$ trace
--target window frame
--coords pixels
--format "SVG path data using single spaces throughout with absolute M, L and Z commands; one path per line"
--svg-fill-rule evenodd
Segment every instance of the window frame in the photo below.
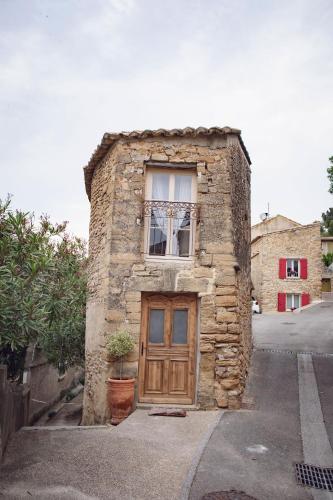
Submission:
M 194 260 L 195 239 L 196 227 L 194 218 L 191 218 L 190 234 L 189 241 L 189 257 L 184 257 L 171 254 L 173 245 L 172 238 L 172 229 L 173 231 L 172 217 L 168 218 L 166 253 L 165 255 L 149 255 L 149 244 L 151 216 L 147 216 L 144 220 L 144 260 L 150 260 L 164 262 L 167 260 L 187 262 Z M 166 174 L 170 176 L 169 181 L 169 200 L 157 200 L 160 201 L 174 202 L 175 186 L 175 176 L 179 175 L 184 176 L 189 176 L 192 178 L 191 187 L 191 200 L 188 200 L 189 203 L 197 203 L 197 174 L 195 168 L 186 169 L 178 168 L 148 167 L 147 165 L 146 170 L 145 197 L 145 201 L 152 201 L 152 190 L 153 174 Z
M 293 293 L 286 292 L 286 311 L 291 311 L 296 309 L 300 309 L 302 306 L 302 295 L 301 293 L 297 293 L 291 292 Z M 287 307 L 288 301 L 288 296 L 289 294 L 292 298 L 292 304 L 291 308 L 289 308 Z M 299 298 L 299 306 L 296 308 L 294 307 L 295 303 L 295 298 L 296 294 Z
M 301 278 L 301 259 L 299 258 L 293 258 L 287 257 L 286 260 L 286 279 L 297 280 Z M 298 275 L 296 276 L 288 276 L 288 261 L 291 261 L 292 263 L 292 268 L 294 271 L 294 265 L 295 261 L 298 261 Z

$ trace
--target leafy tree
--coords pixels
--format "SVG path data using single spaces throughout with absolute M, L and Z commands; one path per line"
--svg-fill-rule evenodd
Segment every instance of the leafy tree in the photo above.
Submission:
M 333 194 L 333 157 L 332 155 L 329 159 L 329 160 L 331 164 L 327 169 L 328 178 L 330 183 L 329 193 Z
M 325 255 L 322 255 L 322 259 L 326 267 L 329 267 L 333 262 L 333 253 L 331 252 L 330 252 Z
M 32 344 L 42 348 L 49 361 L 61 368 L 82 362 L 84 353 L 85 302 L 86 298 L 85 255 L 84 245 L 79 239 L 69 237 L 66 233 L 66 223 L 53 225 L 46 216 L 41 216 L 37 224 L 32 214 L 17 210 L 15 212 L 10 209 L 10 199 L 4 202 L 0 201 L 0 362 L 5 362 L 9 368 L 9 375 L 14 378 L 22 374 L 26 349 Z
M 333 236 L 333 209 L 331 206 L 331 208 L 325 212 L 327 213 L 322 213 L 321 233 L 328 236 Z

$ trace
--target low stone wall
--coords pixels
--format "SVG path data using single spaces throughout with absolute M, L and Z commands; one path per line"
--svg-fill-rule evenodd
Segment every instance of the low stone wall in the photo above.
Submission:
M 23 426 L 28 425 L 29 419 L 30 388 L 25 384 L 18 384 L 12 383 L 7 380 L 7 366 L 3 365 L 0 365 L 0 444 L 0 458 L 2 457 L 11 434 Z
M 29 421 L 31 425 L 54 404 L 62 398 L 68 390 L 78 384 L 80 378 L 83 374 L 83 369 L 75 367 L 66 370 L 65 374 L 60 377 L 57 369 L 48 362 L 43 354 L 40 350 L 29 347 L 26 356 L 24 381 L 29 385 L 31 393 L 30 398 L 30 406 Z

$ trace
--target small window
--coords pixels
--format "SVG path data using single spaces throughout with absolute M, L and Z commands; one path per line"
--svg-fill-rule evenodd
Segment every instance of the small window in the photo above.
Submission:
M 299 278 L 300 276 L 300 259 L 287 259 L 286 264 L 286 273 L 288 278 Z
M 145 255 L 152 257 L 189 258 L 194 252 L 194 240 L 196 212 L 196 177 L 195 172 L 171 171 L 167 172 L 156 169 L 150 169 L 147 174 L 147 183 L 145 207 Z
M 286 297 L 286 308 L 287 310 L 291 310 L 298 309 L 300 306 L 300 294 L 287 294 Z

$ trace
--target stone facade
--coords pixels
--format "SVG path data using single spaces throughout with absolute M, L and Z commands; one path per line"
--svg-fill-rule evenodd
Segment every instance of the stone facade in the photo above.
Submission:
M 87 307 L 86 342 L 86 376 L 83 420 L 85 424 L 102 423 L 109 419 L 105 380 L 115 374 L 115 367 L 106 354 L 105 337 L 124 327 L 132 334 L 136 342 L 136 350 L 129 355 L 124 364 L 127 376 L 137 377 L 138 369 L 142 292 L 196 293 L 198 302 L 198 339 L 196 396 L 195 403 L 201 408 L 239 408 L 246 378 L 251 350 L 250 205 L 250 161 L 238 130 L 228 129 L 206 128 L 124 134 L 106 134 L 85 171 L 86 187 L 91 203 L 89 254 L 89 297 Z M 145 196 L 146 165 L 151 160 L 162 168 L 168 168 L 168 164 L 182 168 L 189 164 L 195 168 L 197 183 L 197 202 L 200 208 L 200 218 L 197 224 L 194 257 L 187 261 L 149 261 L 144 259 L 144 222 L 142 216 L 142 207 Z
M 296 223 L 295 227 L 260 235 L 251 242 L 251 272 L 254 289 L 253 294 L 258 301 L 263 312 L 270 311 L 277 311 L 279 293 L 298 294 L 306 293 L 310 295 L 310 302 L 321 299 L 321 278 L 322 268 L 320 234 L 320 224 L 316 223 L 302 226 Z M 307 260 L 307 267 L 308 271 L 306 279 L 285 278 L 287 279 L 279 279 L 279 262 L 280 258 L 302 258 Z
M 259 236 L 277 231 L 281 231 L 281 230 L 293 228 L 302 225 L 282 215 L 279 214 L 273 217 L 269 217 L 265 220 L 259 223 L 252 226 L 251 231 L 251 240 L 253 240 Z

